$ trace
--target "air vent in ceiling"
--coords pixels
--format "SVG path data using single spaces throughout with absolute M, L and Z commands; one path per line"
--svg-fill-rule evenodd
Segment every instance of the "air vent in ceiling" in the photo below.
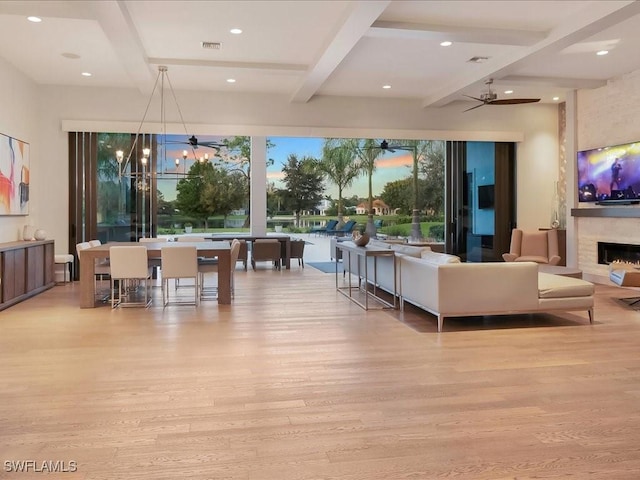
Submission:
M 219 42 L 208 42 L 204 41 L 200 43 L 203 49 L 212 49 L 217 50 L 221 49 L 221 43 Z
M 490 57 L 479 56 L 475 56 L 471 58 L 466 62 L 477 63 L 482 63 L 488 60 L 489 58 Z

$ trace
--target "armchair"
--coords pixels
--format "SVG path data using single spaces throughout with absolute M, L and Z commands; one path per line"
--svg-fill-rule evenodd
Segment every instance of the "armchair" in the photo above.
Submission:
M 519 229 L 513 229 L 509 253 L 503 253 L 503 259 L 507 262 L 535 262 L 541 264 L 557 265 L 561 258 L 559 254 L 557 230 L 553 229 L 544 231 L 534 232 L 525 232 Z
M 621 262 L 614 262 L 609 265 L 609 277 L 612 282 L 621 287 L 640 287 L 640 270 L 637 265 Z M 639 302 L 640 304 L 640 297 L 632 297 L 628 298 L 621 298 L 621 300 L 631 307 L 636 307 Z

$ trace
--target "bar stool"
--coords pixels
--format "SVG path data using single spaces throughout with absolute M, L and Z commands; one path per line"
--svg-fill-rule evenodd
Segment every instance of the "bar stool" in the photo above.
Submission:
M 63 283 L 67 283 L 66 279 L 67 269 L 69 273 L 69 282 L 73 282 L 74 278 L 73 268 L 74 264 L 74 256 L 71 254 L 56 254 L 54 257 L 54 263 L 57 265 L 64 265 L 63 272 L 63 282 L 56 282 L 56 284 Z

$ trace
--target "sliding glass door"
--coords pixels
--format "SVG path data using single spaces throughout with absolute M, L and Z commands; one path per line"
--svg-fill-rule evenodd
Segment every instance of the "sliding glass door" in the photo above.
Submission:
M 515 225 L 515 145 L 511 143 L 485 142 L 447 142 L 445 222 L 449 227 L 446 240 L 446 250 L 457 255 L 465 261 L 477 262 L 488 261 L 501 261 L 501 253 L 508 252 L 511 230 Z

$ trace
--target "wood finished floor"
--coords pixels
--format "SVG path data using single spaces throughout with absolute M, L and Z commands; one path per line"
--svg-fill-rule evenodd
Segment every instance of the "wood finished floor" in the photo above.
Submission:
M 0 313 L 0 478 L 39 479 L 43 474 L 7 473 L 4 462 L 21 460 L 78 462 L 78 471 L 44 478 L 87 479 L 379 480 L 400 479 L 640 479 L 640 314 L 611 299 L 634 292 L 598 285 L 593 327 L 582 312 L 446 320 L 444 333 L 436 334 L 436 318 L 419 310 L 365 312 L 335 291 L 334 275 L 295 265 L 291 271 L 236 272 L 236 298 L 229 307 L 207 302 L 198 308 L 179 306 L 144 309 L 78 309 L 78 285 L 59 286 Z M 159 306 L 160 288 L 153 292 Z

